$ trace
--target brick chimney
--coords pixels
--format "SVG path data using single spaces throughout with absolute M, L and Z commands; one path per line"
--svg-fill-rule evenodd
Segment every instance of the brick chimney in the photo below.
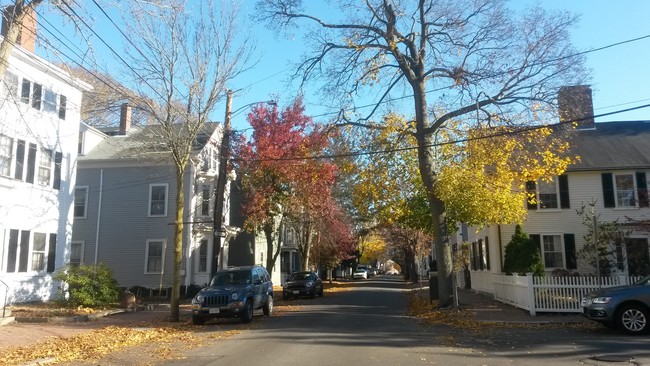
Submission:
M 24 17 L 21 24 L 16 43 L 25 49 L 33 53 L 35 52 L 36 28 L 36 13 L 32 8 L 28 8 L 27 12 Z M 17 16 L 21 15 L 22 9 L 13 5 L 6 7 L 3 11 L 1 33 L 4 38 L 7 34 L 10 20 Z
M 123 103 L 121 106 L 120 120 L 119 131 L 119 135 L 126 135 L 130 129 L 132 112 L 131 107 L 128 103 Z
M 569 86 L 561 87 L 558 93 L 558 105 L 560 118 L 560 122 L 576 121 L 578 124 L 578 129 L 594 129 L 595 125 L 593 109 L 592 92 L 590 86 L 584 85 L 578 85 L 574 86 Z

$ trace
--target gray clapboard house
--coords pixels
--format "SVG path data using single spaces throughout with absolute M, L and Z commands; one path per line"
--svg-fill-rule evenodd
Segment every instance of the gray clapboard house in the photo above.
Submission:
M 155 125 L 130 127 L 130 108 L 125 105 L 122 110 L 120 129 L 112 134 L 105 134 L 98 140 L 99 131 L 94 129 L 81 129 L 94 137 L 80 135 L 80 156 L 78 160 L 74 207 L 74 220 L 70 264 L 106 263 L 112 270 L 121 287 L 141 286 L 152 289 L 167 289 L 172 285 L 173 235 L 177 187 L 175 170 L 165 144 L 160 136 L 160 126 Z M 218 151 L 223 129 L 221 124 L 211 123 L 203 127 L 195 140 L 191 160 L 185 175 L 185 207 L 181 283 L 186 286 L 207 284 L 214 268 L 227 267 L 227 244 L 215 249 L 213 214 L 215 198 L 215 180 L 219 166 Z M 224 224 L 228 225 L 229 214 L 228 185 L 224 207 Z M 91 144 L 82 141 L 96 141 Z

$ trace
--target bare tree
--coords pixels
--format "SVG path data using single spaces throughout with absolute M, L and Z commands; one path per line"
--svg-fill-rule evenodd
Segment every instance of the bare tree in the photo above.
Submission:
M 168 148 L 169 156 L 175 168 L 177 189 L 175 203 L 173 276 L 171 300 L 171 321 L 179 321 L 180 271 L 182 256 L 182 240 L 184 228 L 184 208 L 185 204 L 184 185 L 185 172 L 191 157 L 192 146 L 199 131 L 209 121 L 217 103 L 225 97 L 227 83 L 243 71 L 252 51 L 249 38 L 245 37 L 237 41 L 238 35 L 245 36 L 238 28 L 237 7 L 227 2 L 219 2 L 218 8 L 212 1 L 195 2 L 177 0 L 161 2 L 134 2 L 125 23 L 129 25 L 128 34 L 136 47 L 127 50 L 127 57 L 130 62 L 125 72 L 135 83 L 136 92 L 140 96 L 137 106 L 149 115 L 152 122 L 160 126 L 160 141 Z
M 338 8 L 336 12 L 304 13 L 301 0 L 259 0 L 259 15 L 273 26 L 288 29 L 292 26 L 300 26 L 313 48 L 297 66 L 296 75 L 303 83 L 317 78 L 324 80 L 323 91 L 330 96 L 338 96 L 344 105 L 361 96 L 378 95 L 375 106 L 367 117 L 352 121 L 342 115 L 344 124 L 367 127 L 366 121 L 382 104 L 394 99 L 409 99 L 415 121 L 409 131 L 417 138 L 419 170 L 429 196 L 435 241 L 434 248 L 438 265 L 440 308 L 452 305 L 451 273 L 452 269 L 451 252 L 445 234 L 445 205 L 435 194 L 438 170 L 434 148 L 436 133 L 450 121 L 463 121 L 465 126 L 511 121 L 522 124 L 531 119 L 555 116 L 556 95 L 560 86 L 584 83 L 583 57 L 576 55 L 570 43 L 568 30 L 577 18 L 564 12 L 549 13 L 539 8 L 528 9 L 519 15 L 506 9 L 502 0 L 370 0 L 360 1 L 346 0 L 332 1 Z M 428 106 L 429 96 L 436 97 L 431 110 Z M 321 14 L 332 17 L 327 20 Z

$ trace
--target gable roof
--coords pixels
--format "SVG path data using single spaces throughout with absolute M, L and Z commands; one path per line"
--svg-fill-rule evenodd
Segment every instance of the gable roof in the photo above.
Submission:
M 616 122 L 596 123 L 594 129 L 577 130 L 571 142 L 571 151 L 581 157 L 580 161 L 568 167 L 566 171 L 609 170 L 640 169 L 650 169 L 650 121 L 622 121 Z
M 118 135 L 107 137 L 84 156 L 79 157 L 79 161 L 135 160 L 140 159 L 160 158 L 170 153 L 162 133 L 162 126 L 158 125 L 132 127 L 127 135 Z M 199 131 L 194 141 L 192 151 L 196 153 L 200 152 L 204 147 L 210 143 L 212 136 L 216 130 L 220 128 L 221 123 L 206 123 Z M 183 133 L 183 125 L 174 125 L 173 133 L 179 135 Z

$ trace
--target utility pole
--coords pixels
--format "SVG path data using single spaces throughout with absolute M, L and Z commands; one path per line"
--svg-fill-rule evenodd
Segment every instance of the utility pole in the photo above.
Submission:
M 226 97 L 227 95 L 223 132 L 220 146 L 218 175 L 216 181 L 215 206 L 213 216 L 213 232 L 214 236 L 212 272 L 213 273 L 220 269 L 219 266 L 220 252 L 222 248 L 222 238 L 225 238 L 225 229 L 223 225 L 224 220 L 223 216 L 225 196 L 225 189 L 227 177 L 227 166 L 230 150 L 229 145 L 231 129 L 231 120 L 232 90 L 226 90 Z

